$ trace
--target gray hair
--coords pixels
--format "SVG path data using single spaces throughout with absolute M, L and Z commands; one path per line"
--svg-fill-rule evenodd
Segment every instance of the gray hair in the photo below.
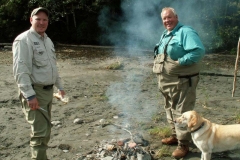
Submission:
M 162 16 L 163 11 L 170 10 L 176 17 L 177 15 L 177 14 L 175 10 L 173 9 L 175 8 L 169 7 L 165 7 L 162 9 L 161 16 Z

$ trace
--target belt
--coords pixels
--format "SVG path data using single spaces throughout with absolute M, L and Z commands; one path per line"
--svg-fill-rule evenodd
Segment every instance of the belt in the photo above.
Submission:
M 44 85 L 32 84 L 33 89 L 35 85 L 36 86 L 40 87 L 45 90 L 49 90 L 53 88 L 53 84 L 49 85 Z
M 190 75 L 177 76 L 179 77 L 177 78 L 187 78 L 189 81 L 189 85 L 191 88 L 192 84 L 191 77 L 198 76 L 200 74 L 198 73 Z

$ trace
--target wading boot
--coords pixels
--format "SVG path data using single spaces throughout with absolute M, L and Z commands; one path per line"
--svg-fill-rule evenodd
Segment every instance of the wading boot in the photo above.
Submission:
M 180 144 L 182 145 L 177 145 L 179 146 L 175 149 L 177 150 L 174 150 L 174 152 L 172 154 L 173 157 L 177 159 L 179 159 L 185 157 L 189 151 L 189 147 L 190 146 L 186 145 Z
M 178 139 L 174 136 L 170 136 L 172 137 L 165 138 L 161 140 L 162 142 L 162 144 L 171 145 L 178 144 Z

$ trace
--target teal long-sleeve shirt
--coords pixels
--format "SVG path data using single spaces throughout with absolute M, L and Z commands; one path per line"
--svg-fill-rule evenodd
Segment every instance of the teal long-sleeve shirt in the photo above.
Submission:
M 178 60 L 180 65 L 190 65 L 198 62 L 202 59 L 205 54 L 205 49 L 196 31 L 190 27 L 188 26 L 183 25 L 179 22 L 176 27 L 169 33 L 168 34 L 166 29 L 162 35 L 158 44 L 159 46 L 156 54 L 160 54 L 164 53 L 164 48 L 168 41 L 169 41 L 166 52 L 168 56 L 172 59 L 176 61 Z M 170 37 L 173 36 L 171 40 L 169 42 Z

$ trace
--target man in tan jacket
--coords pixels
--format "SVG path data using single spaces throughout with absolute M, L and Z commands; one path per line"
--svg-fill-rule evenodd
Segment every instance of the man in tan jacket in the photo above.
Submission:
M 49 20 L 49 11 L 45 8 L 40 7 L 33 10 L 30 17 L 31 28 L 17 36 L 13 43 L 13 74 L 19 89 L 19 97 L 21 101 L 22 107 L 23 112 L 27 121 L 31 126 L 31 135 L 30 144 L 32 159 L 43 160 L 47 160 L 47 156 L 46 151 L 48 147 L 48 143 L 50 139 L 51 127 L 51 112 L 53 93 L 53 86 L 56 86 L 61 96 L 64 97 L 65 93 L 58 72 L 56 64 L 56 56 L 54 46 L 51 40 L 45 32 L 48 26 Z

